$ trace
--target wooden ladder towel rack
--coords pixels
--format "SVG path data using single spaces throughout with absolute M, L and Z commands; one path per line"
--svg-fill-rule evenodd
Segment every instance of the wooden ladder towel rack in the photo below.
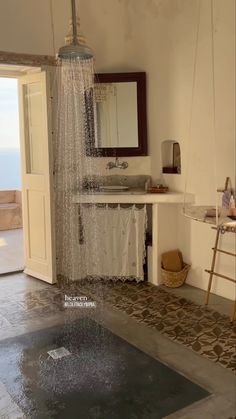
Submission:
M 206 272 L 210 274 L 209 279 L 206 300 L 205 304 L 207 305 L 209 301 L 210 291 L 211 291 L 212 281 L 214 276 L 222 278 L 227 280 L 236 284 L 236 279 L 227 276 L 219 273 L 215 271 L 215 266 L 216 262 L 217 252 L 225 254 L 231 256 L 236 257 L 236 253 L 229 252 L 225 250 L 220 249 L 219 246 L 219 240 L 220 234 L 223 234 L 227 232 L 236 233 L 236 227 L 227 227 L 227 225 L 223 224 L 223 225 L 216 227 L 211 227 L 216 230 L 217 230 L 216 236 L 215 243 L 214 247 L 212 248 L 213 252 L 213 256 L 210 270 L 205 270 Z M 234 302 L 233 311 L 230 319 L 232 323 L 234 319 L 236 314 L 236 299 Z

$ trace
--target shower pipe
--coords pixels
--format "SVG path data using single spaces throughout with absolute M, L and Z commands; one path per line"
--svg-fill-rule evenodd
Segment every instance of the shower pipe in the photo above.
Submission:
M 73 34 L 73 44 L 78 44 L 77 33 L 77 24 L 76 7 L 75 0 L 71 0 L 72 17 Z

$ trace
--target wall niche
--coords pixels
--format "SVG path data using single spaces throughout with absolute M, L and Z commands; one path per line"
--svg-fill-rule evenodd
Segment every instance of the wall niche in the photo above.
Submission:
M 167 174 L 181 174 L 181 151 L 179 142 L 172 140 L 164 140 L 162 143 L 161 147 L 162 161 L 162 173 Z

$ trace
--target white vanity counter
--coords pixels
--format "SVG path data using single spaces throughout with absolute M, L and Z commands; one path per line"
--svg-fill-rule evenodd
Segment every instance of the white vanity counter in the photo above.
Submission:
M 79 193 L 74 195 L 73 202 L 80 205 L 85 204 L 147 204 L 152 206 L 152 246 L 148 246 L 148 281 L 156 285 L 161 284 L 161 256 L 163 252 L 174 249 L 179 248 L 178 235 L 179 216 L 180 212 L 179 208 L 184 204 L 184 198 L 186 203 L 194 203 L 194 195 L 190 194 L 186 194 L 185 199 L 183 193 L 174 192 L 160 193 L 145 193 L 141 191 L 131 189 L 124 192 L 99 192 L 91 194 Z
M 113 192 L 99 192 L 91 194 L 80 193 L 74 195 L 73 202 L 82 204 L 85 203 L 120 203 L 124 204 L 128 203 L 135 204 L 183 204 L 184 200 L 184 194 L 176 192 L 158 193 L 145 193 L 142 191 L 134 191 L 128 191 L 111 193 Z M 194 196 L 191 194 L 187 194 L 185 197 L 186 202 L 190 203 L 194 201 Z

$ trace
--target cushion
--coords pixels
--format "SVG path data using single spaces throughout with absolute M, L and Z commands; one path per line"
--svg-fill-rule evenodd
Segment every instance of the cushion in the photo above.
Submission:
M 183 266 L 183 262 L 182 253 L 177 249 L 178 250 L 169 251 L 162 254 L 162 266 L 165 270 L 174 272 L 178 272 L 182 270 Z

